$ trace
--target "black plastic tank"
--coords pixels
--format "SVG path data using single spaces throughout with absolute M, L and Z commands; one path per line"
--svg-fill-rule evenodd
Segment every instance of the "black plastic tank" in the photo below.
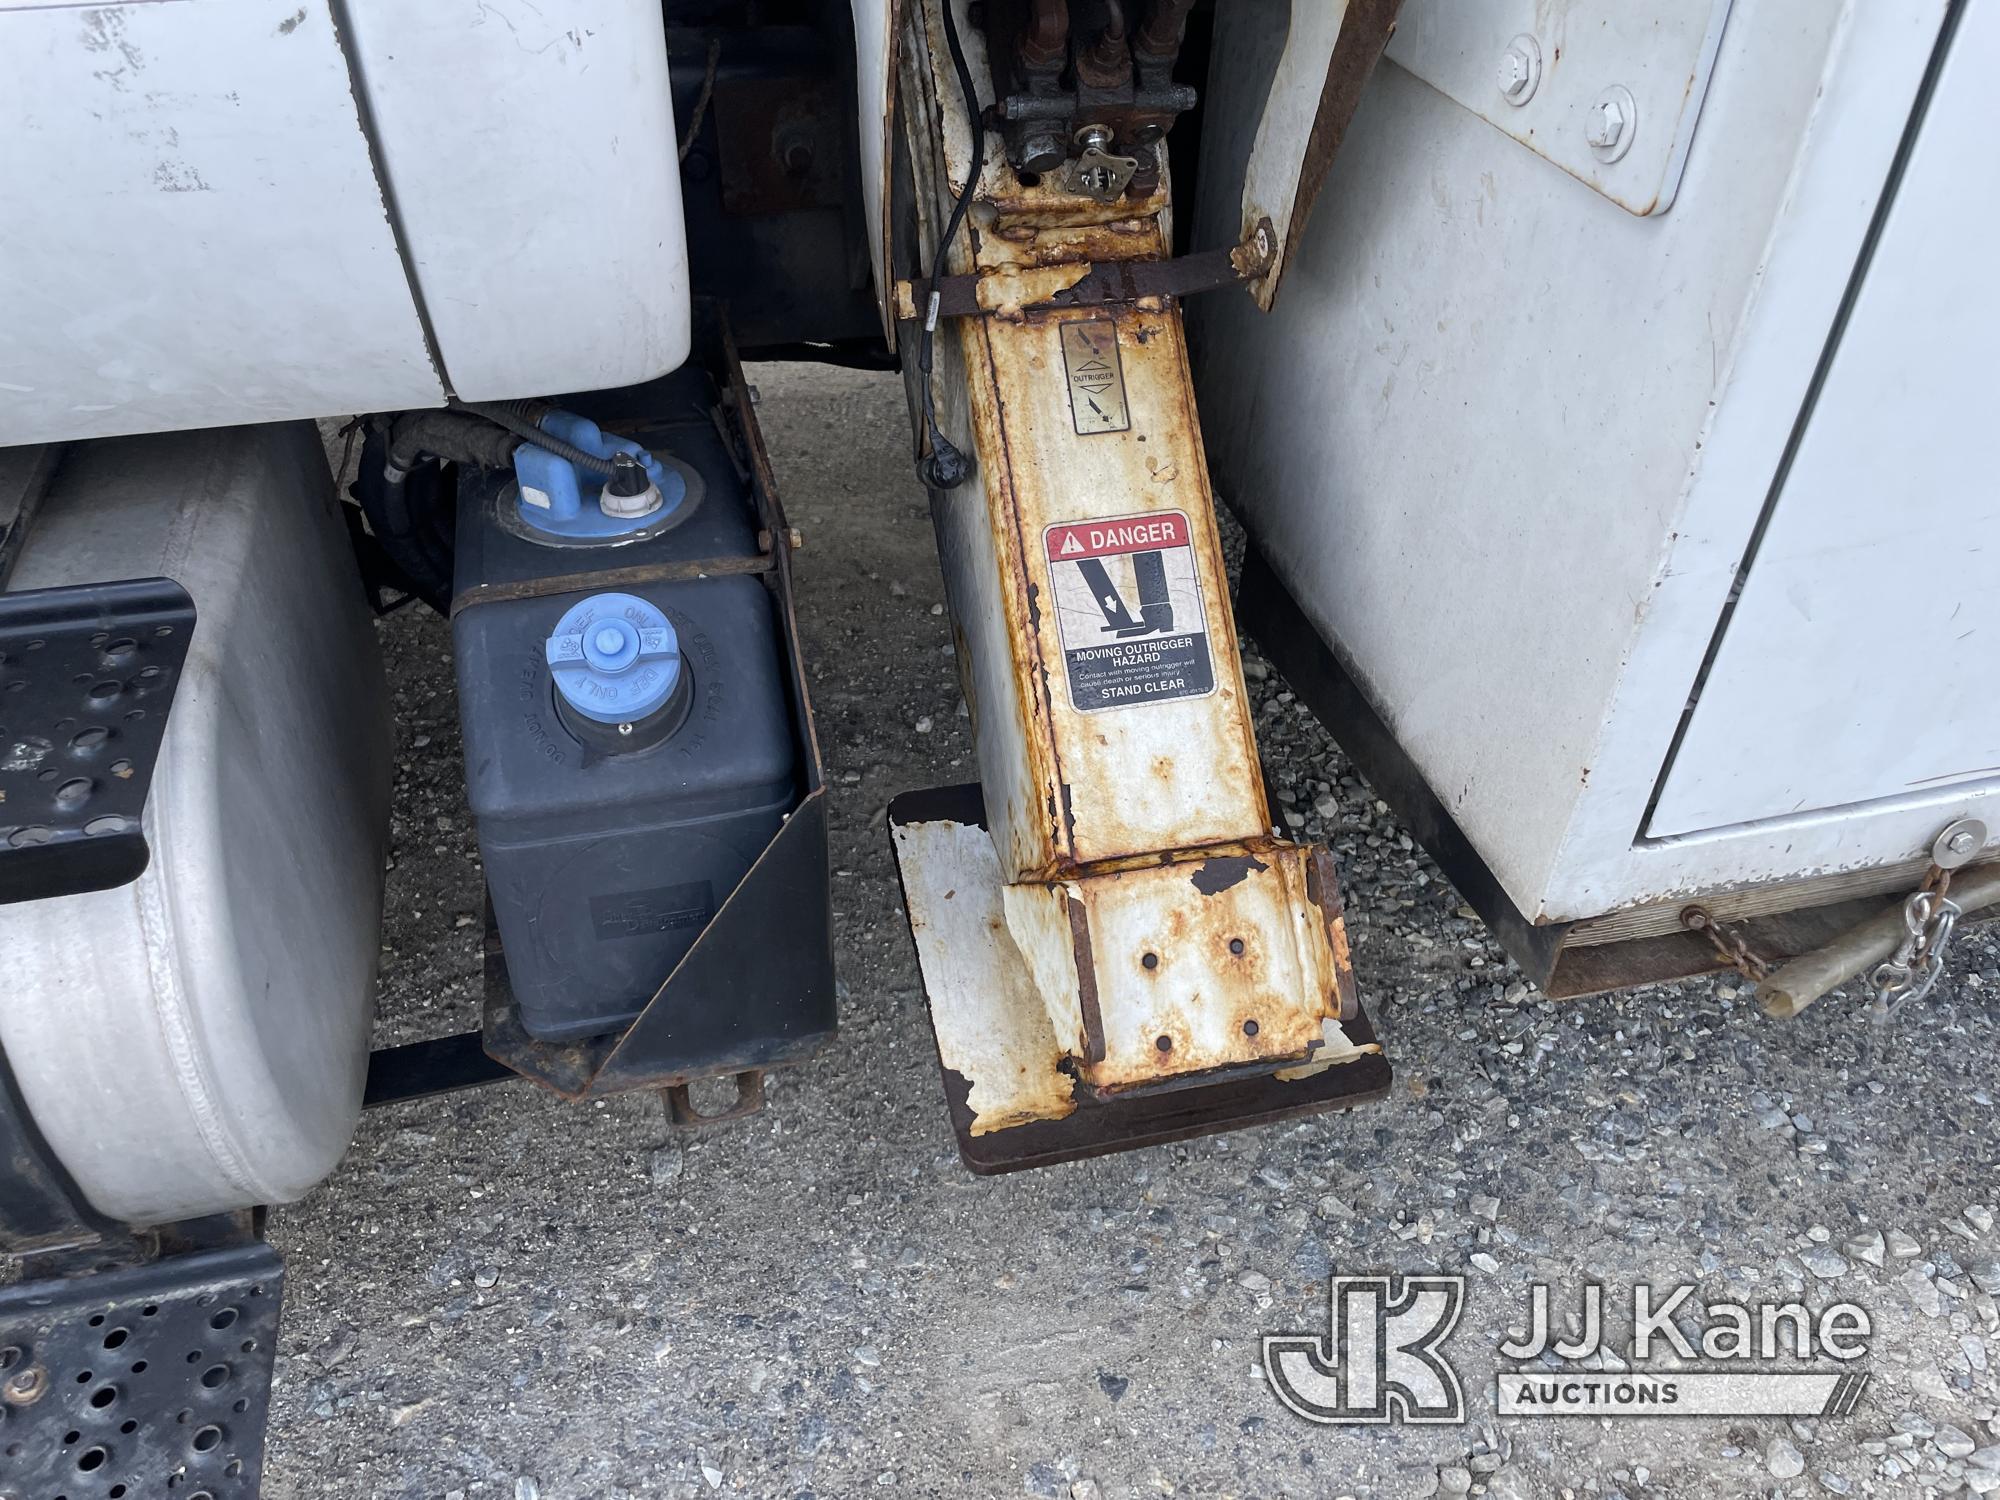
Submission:
M 693 478 L 691 513 L 632 539 L 600 544 L 537 541 L 514 482 L 503 477 L 461 489 L 454 640 L 469 795 L 511 986 L 525 1030 L 541 1040 L 561 1042 L 622 1029 L 654 995 L 797 803 L 799 771 L 777 611 L 762 578 L 754 573 L 652 582 L 640 576 L 660 566 L 754 552 L 755 518 L 709 422 L 640 436 Z M 571 586 L 616 568 L 615 586 L 536 592 L 537 578 Z

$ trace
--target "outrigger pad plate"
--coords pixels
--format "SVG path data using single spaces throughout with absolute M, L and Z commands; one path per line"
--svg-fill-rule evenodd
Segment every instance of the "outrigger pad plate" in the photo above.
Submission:
M 278 1252 L 261 1241 L 249 1245 L 174 1256 L 132 1268 L 18 1284 L 0 1294 L 0 1493 L 28 1500 L 200 1500 L 253 1500 L 258 1495 L 284 1270 Z
M 113 888 L 138 878 L 150 861 L 141 819 L 195 622 L 195 606 L 186 591 L 170 579 L 153 578 L 0 593 L 0 904 Z
M 1393 1076 L 1364 1010 L 1331 1028 L 1327 1066 L 1309 1074 L 1241 1073 L 1099 1100 L 1073 1085 L 1033 978 L 1008 933 L 1001 901 L 999 864 L 985 822 L 978 784 L 906 792 L 890 803 L 888 821 L 932 1021 L 950 1115 L 964 1164 L 976 1174 L 999 1174 L 1345 1108 L 1383 1097 Z

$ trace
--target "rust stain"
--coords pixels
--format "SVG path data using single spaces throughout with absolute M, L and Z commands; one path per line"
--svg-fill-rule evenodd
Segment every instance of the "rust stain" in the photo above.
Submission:
M 1261 309 L 1270 311 L 1281 279 L 1292 261 L 1310 215 L 1368 81 L 1394 31 L 1402 0 L 1348 0 L 1328 65 L 1314 119 L 1307 136 L 1289 211 L 1282 216 L 1283 230 L 1278 255 L 1270 272 L 1251 289 Z M 1248 239 L 1266 212 L 1246 203 L 1244 237 Z
M 1020 321 L 1025 307 L 1048 303 L 1058 294 L 1074 286 L 1090 273 L 1089 262 L 1065 262 L 1015 270 L 998 270 L 980 276 L 974 293 L 981 308 L 1005 320 Z
M 1085 1061 L 1093 1063 L 1103 1062 L 1105 1054 L 1105 1032 L 1099 1003 L 1096 971 L 1089 930 L 1087 909 L 1084 903 L 1071 896 L 1065 901 L 1079 988 L 1079 998 L 1085 1044 Z
M 1311 850 L 1274 842 L 1240 879 L 1199 902 L 1185 899 L 1186 862 L 1075 878 L 1067 888 L 1086 915 L 1096 979 L 1094 996 L 1105 1042 L 1103 1059 L 1071 1059 L 1079 1083 L 1102 1094 L 1248 1065 L 1279 1067 L 1305 1060 L 1320 1044 L 1324 1025 L 1336 1009 L 1343 979 L 1333 966 L 1346 952 L 1319 937 L 1319 923 L 1301 921 Z M 1163 1035 L 1172 1041 L 1164 1050 L 1155 1044 Z

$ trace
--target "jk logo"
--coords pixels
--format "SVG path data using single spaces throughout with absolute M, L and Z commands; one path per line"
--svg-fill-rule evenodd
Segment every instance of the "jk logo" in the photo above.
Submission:
M 1465 1278 L 1444 1276 L 1378 1277 L 1332 1277 L 1327 1336 L 1270 1334 L 1263 1338 L 1263 1363 L 1268 1380 L 1281 1401 L 1296 1414 L 1318 1423 L 1462 1423 L 1466 1416 L 1458 1374 L 1439 1351 L 1461 1315 Z

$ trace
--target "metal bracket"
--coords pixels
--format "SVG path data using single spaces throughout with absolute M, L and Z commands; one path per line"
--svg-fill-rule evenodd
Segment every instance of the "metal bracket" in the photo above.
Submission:
M 1956 870 L 1969 864 L 1983 853 L 1989 837 L 1987 826 L 1982 819 L 1967 816 L 1954 820 L 1939 833 L 1932 846 L 1932 862 L 1939 870 Z
M 673 1085 L 661 1091 L 670 1122 L 677 1127 L 694 1128 L 738 1120 L 760 1112 L 765 1105 L 764 1070 L 756 1069 L 733 1074 L 736 1091 L 735 1100 L 723 1109 L 705 1113 L 696 1107 L 691 1096 L 691 1087 L 687 1082 Z
M 1162 260 L 1092 262 L 1052 266 L 1018 274 L 1008 271 L 949 276 L 938 281 L 938 315 L 956 317 L 1091 308 L 1152 298 L 1179 298 L 1256 282 L 1271 268 L 1277 242 L 1267 220 L 1239 245 Z M 907 321 L 926 315 L 929 284 L 899 279 L 895 288 L 898 316 Z
M 152 578 L 0 594 L 0 904 L 117 887 L 139 877 L 151 859 L 141 817 L 195 621 L 195 605 L 185 590 L 168 578 Z
M 1090 145 L 1068 164 L 1065 186 L 1069 192 L 1106 204 L 1114 202 L 1123 195 L 1139 166 L 1138 158 L 1113 154 L 1096 145 Z

